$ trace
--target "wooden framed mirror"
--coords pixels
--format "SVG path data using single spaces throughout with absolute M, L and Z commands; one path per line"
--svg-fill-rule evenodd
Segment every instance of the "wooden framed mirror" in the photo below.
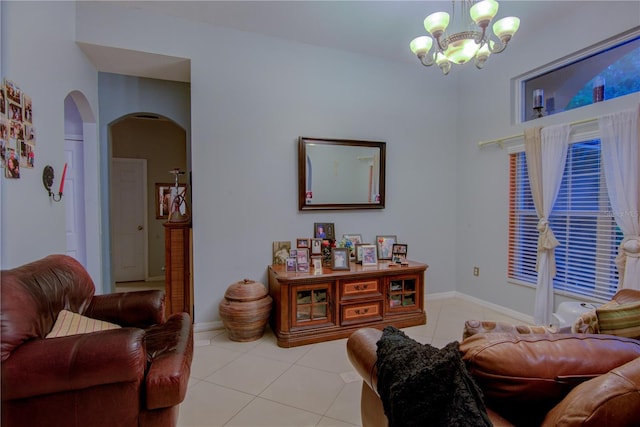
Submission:
M 298 143 L 298 188 L 299 210 L 343 210 L 366 209 L 383 209 L 385 205 L 385 174 L 386 142 L 300 137 Z

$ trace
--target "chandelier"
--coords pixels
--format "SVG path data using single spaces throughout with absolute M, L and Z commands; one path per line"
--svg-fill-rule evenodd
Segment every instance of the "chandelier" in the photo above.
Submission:
M 451 69 L 451 63 L 464 64 L 473 58 L 477 68 L 481 70 L 491 53 L 500 53 L 505 50 L 512 37 L 519 27 L 520 19 L 516 17 L 504 17 L 493 24 L 493 32 L 499 40 L 492 40 L 487 28 L 497 13 L 499 5 L 496 0 L 484 0 L 477 2 L 473 0 L 461 0 L 461 31 L 445 36 L 445 31 L 449 25 L 450 15 L 445 12 L 437 12 L 425 17 L 424 26 L 427 31 L 435 40 L 428 36 L 417 37 L 410 42 L 410 48 L 424 66 L 438 65 L 442 72 L 447 75 Z M 453 14 L 455 20 L 455 1 L 453 1 Z

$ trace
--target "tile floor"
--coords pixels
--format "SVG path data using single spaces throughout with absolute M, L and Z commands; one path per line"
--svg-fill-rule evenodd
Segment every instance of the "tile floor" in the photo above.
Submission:
M 272 331 L 268 327 L 262 339 L 244 343 L 230 341 L 225 330 L 196 333 L 194 337 L 195 347 L 189 385 L 185 401 L 180 405 L 178 427 L 229 426 L 255 427 L 260 426 L 297 427 L 301 426 L 336 427 L 360 426 L 360 378 L 352 368 L 346 354 L 346 339 L 331 341 L 286 349 L 278 347 Z M 522 323 L 505 315 L 461 299 L 449 298 L 430 301 L 426 304 L 428 321 L 426 325 L 404 328 L 407 334 L 421 343 L 429 343 L 439 348 L 454 340 L 460 340 L 464 321 L 470 319 L 499 320 Z

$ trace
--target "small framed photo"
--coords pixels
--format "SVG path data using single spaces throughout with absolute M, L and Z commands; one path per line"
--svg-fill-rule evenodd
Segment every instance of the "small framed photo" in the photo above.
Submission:
M 368 266 L 377 265 L 378 261 L 377 254 L 377 246 L 372 244 L 364 244 L 360 246 L 362 253 L 362 266 Z
M 407 258 L 407 244 L 393 244 L 392 249 L 392 260 L 399 263 Z
M 299 248 L 304 248 L 309 249 L 310 247 L 310 239 L 306 238 L 297 238 L 296 241 L 296 247 Z
M 314 238 L 319 238 L 324 239 L 335 240 L 335 234 L 334 223 L 314 223 Z
M 306 263 L 297 263 L 297 272 L 309 272 L 309 264 L 308 262 Z
M 296 250 L 296 261 L 298 265 L 303 264 L 309 264 L 309 259 L 308 250 L 306 249 L 302 249 L 302 248 Z
M 360 244 L 364 243 L 362 239 L 362 235 L 360 234 L 343 234 L 343 239 L 350 241 L 353 245 Z
M 297 271 L 297 267 L 296 258 L 290 257 L 289 256 L 286 260 L 286 271 L 289 272 L 295 272 Z
M 311 257 L 312 261 L 312 265 L 314 269 L 314 273 L 319 274 L 323 273 L 322 272 L 322 257 L 320 256 L 313 256 Z
M 376 238 L 377 248 L 378 252 L 377 253 L 379 260 L 391 260 L 393 255 L 392 250 L 394 245 L 397 241 L 397 236 L 393 235 L 377 235 Z
M 368 245 L 371 243 L 358 243 L 354 245 L 355 263 L 362 264 L 362 248 L 364 245 Z
M 332 270 L 350 270 L 349 259 L 349 252 L 348 248 L 332 248 L 331 259 L 331 266 Z
M 289 253 L 289 257 L 296 258 L 297 254 L 297 249 L 290 249 Z
M 312 238 L 311 241 L 311 255 L 321 255 L 322 253 L 322 240 L 324 239 L 318 238 Z
M 292 255 L 290 255 L 291 245 L 291 241 L 274 241 L 272 247 L 272 265 L 283 265 L 286 263 L 286 259 Z

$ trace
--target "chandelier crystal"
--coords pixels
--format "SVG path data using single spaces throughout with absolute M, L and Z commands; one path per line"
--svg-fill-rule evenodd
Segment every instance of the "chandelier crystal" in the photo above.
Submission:
M 447 36 L 445 32 L 449 25 L 450 15 L 445 12 L 438 12 L 431 14 L 424 19 L 424 26 L 426 30 L 432 37 L 426 36 L 417 37 L 410 42 L 410 48 L 424 66 L 437 65 L 446 76 L 449 72 L 453 63 L 463 65 L 473 59 L 477 68 L 482 69 L 490 54 L 504 51 L 512 37 L 519 28 L 520 19 L 516 17 L 506 17 L 495 22 L 493 26 L 493 33 L 498 40 L 492 40 L 487 28 L 497 13 L 499 5 L 496 0 L 484 0 L 477 2 L 473 0 L 461 0 L 461 20 L 463 21 L 461 30 Z M 455 0 L 452 6 L 455 20 Z

